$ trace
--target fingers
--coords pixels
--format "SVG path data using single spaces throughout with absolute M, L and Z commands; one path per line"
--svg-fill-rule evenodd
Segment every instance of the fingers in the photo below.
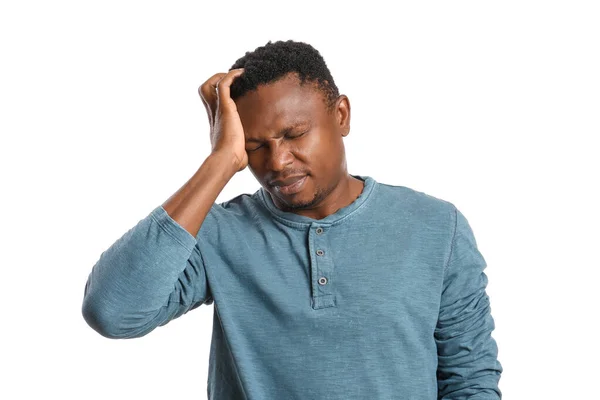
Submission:
M 244 69 L 242 68 L 232 70 L 227 73 L 217 73 L 212 76 L 201 85 L 198 90 L 199 94 L 208 114 L 210 124 L 212 127 L 215 117 L 216 111 L 218 107 L 218 103 L 221 102 L 221 107 L 230 101 L 230 95 L 229 88 L 234 79 L 243 73 Z
M 207 100 L 213 96 L 216 100 L 216 95 L 215 91 L 216 89 L 216 85 L 220 79 L 226 75 L 226 73 L 216 73 L 203 83 L 198 90 L 199 94 L 203 99 Z
M 206 109 L 208 116 L 210 125 L 212 128 L 214 121 L 214 116 L 216 111 L 217 105 L 217 101 L 216 84 L 222 77 L 226 75 L 225 73 L 217 73 L 212 76 L 199 87 L 198 91 L 202 101 Z
M 235 78 L 239 76 L 244 72 L 244 68 L 238 68 L 230 71 L 223 77 L 218 81 L 216 86 L 217 90 L 218 102 L 219 102 L 218 106 L 223 108 L 230 104 L 231 104 L 230 91 L 230 86 Z

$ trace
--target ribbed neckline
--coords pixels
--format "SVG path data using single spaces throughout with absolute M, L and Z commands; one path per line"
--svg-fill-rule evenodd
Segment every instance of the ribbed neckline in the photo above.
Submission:
M 354 212 L 366 203 L 370 196 L 375 186 L 376 182 L 372 177 L 368 176 L 349 174 L 353 177 L 361 180 L 365 182 L 361 194 L 349 205 L 338 210 L 334 213 L 320 220 L 290 212 L 280 210 L 273 202 L 269 193 L 263 187 L 259 188 L 260 198 L 263 204 L 276 218 L 293 226 L 298 224 L 302 225 L 310 225 L 315 223 L 320 225 L 333 224 L 343 219 Z

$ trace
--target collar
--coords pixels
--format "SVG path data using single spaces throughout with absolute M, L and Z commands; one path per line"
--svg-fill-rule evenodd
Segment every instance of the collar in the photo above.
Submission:
M 269 193 L 262 186 L 258 191 L 260 192 L 259 197 L 262 203 L 270 212 L 274 218 L 292 227 L 304 228 L 311 225 L 318 225 L 323 226 L 341 223 L 347 217 L 355 212 L 366 204 L 372 193 L 377 183 L 374 178 L 367 176 L 349 174 L 353 177 L 364 181 L 364 186 L 360 195 L 353 202 L 322 219 L 317 219 L 281 210 L 274 203 Z

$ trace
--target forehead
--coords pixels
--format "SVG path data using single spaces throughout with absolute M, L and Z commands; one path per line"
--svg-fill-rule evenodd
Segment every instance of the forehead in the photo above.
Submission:
M 301 86 L 299 80 L 293 74 L 278 81 L 265 85 L 261 85 L 255 90 L 247 93 L 235 101 L 245 132 L 250 135 L 259 134 L 264 131 L 280 129 L 294 124 L 313 121 L 322 118 L 325 113 L 325 104 L 321 93 L 312 83 L 307 83 Z

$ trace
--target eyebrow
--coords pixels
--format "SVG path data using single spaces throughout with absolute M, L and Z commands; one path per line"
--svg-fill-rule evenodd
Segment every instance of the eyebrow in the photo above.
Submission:
M 289 133 L 295 129 L 299 127 L 306 126 L 310 126 L 310 122 L 298 122 L 286 127 L 279 131 L 277 138 L 278 137 L 283 136 Z M 263 142 L 263 140 L 254 138 L 249 138 L 244 141 L 247 143 L 254 142 L 259 143 Z

